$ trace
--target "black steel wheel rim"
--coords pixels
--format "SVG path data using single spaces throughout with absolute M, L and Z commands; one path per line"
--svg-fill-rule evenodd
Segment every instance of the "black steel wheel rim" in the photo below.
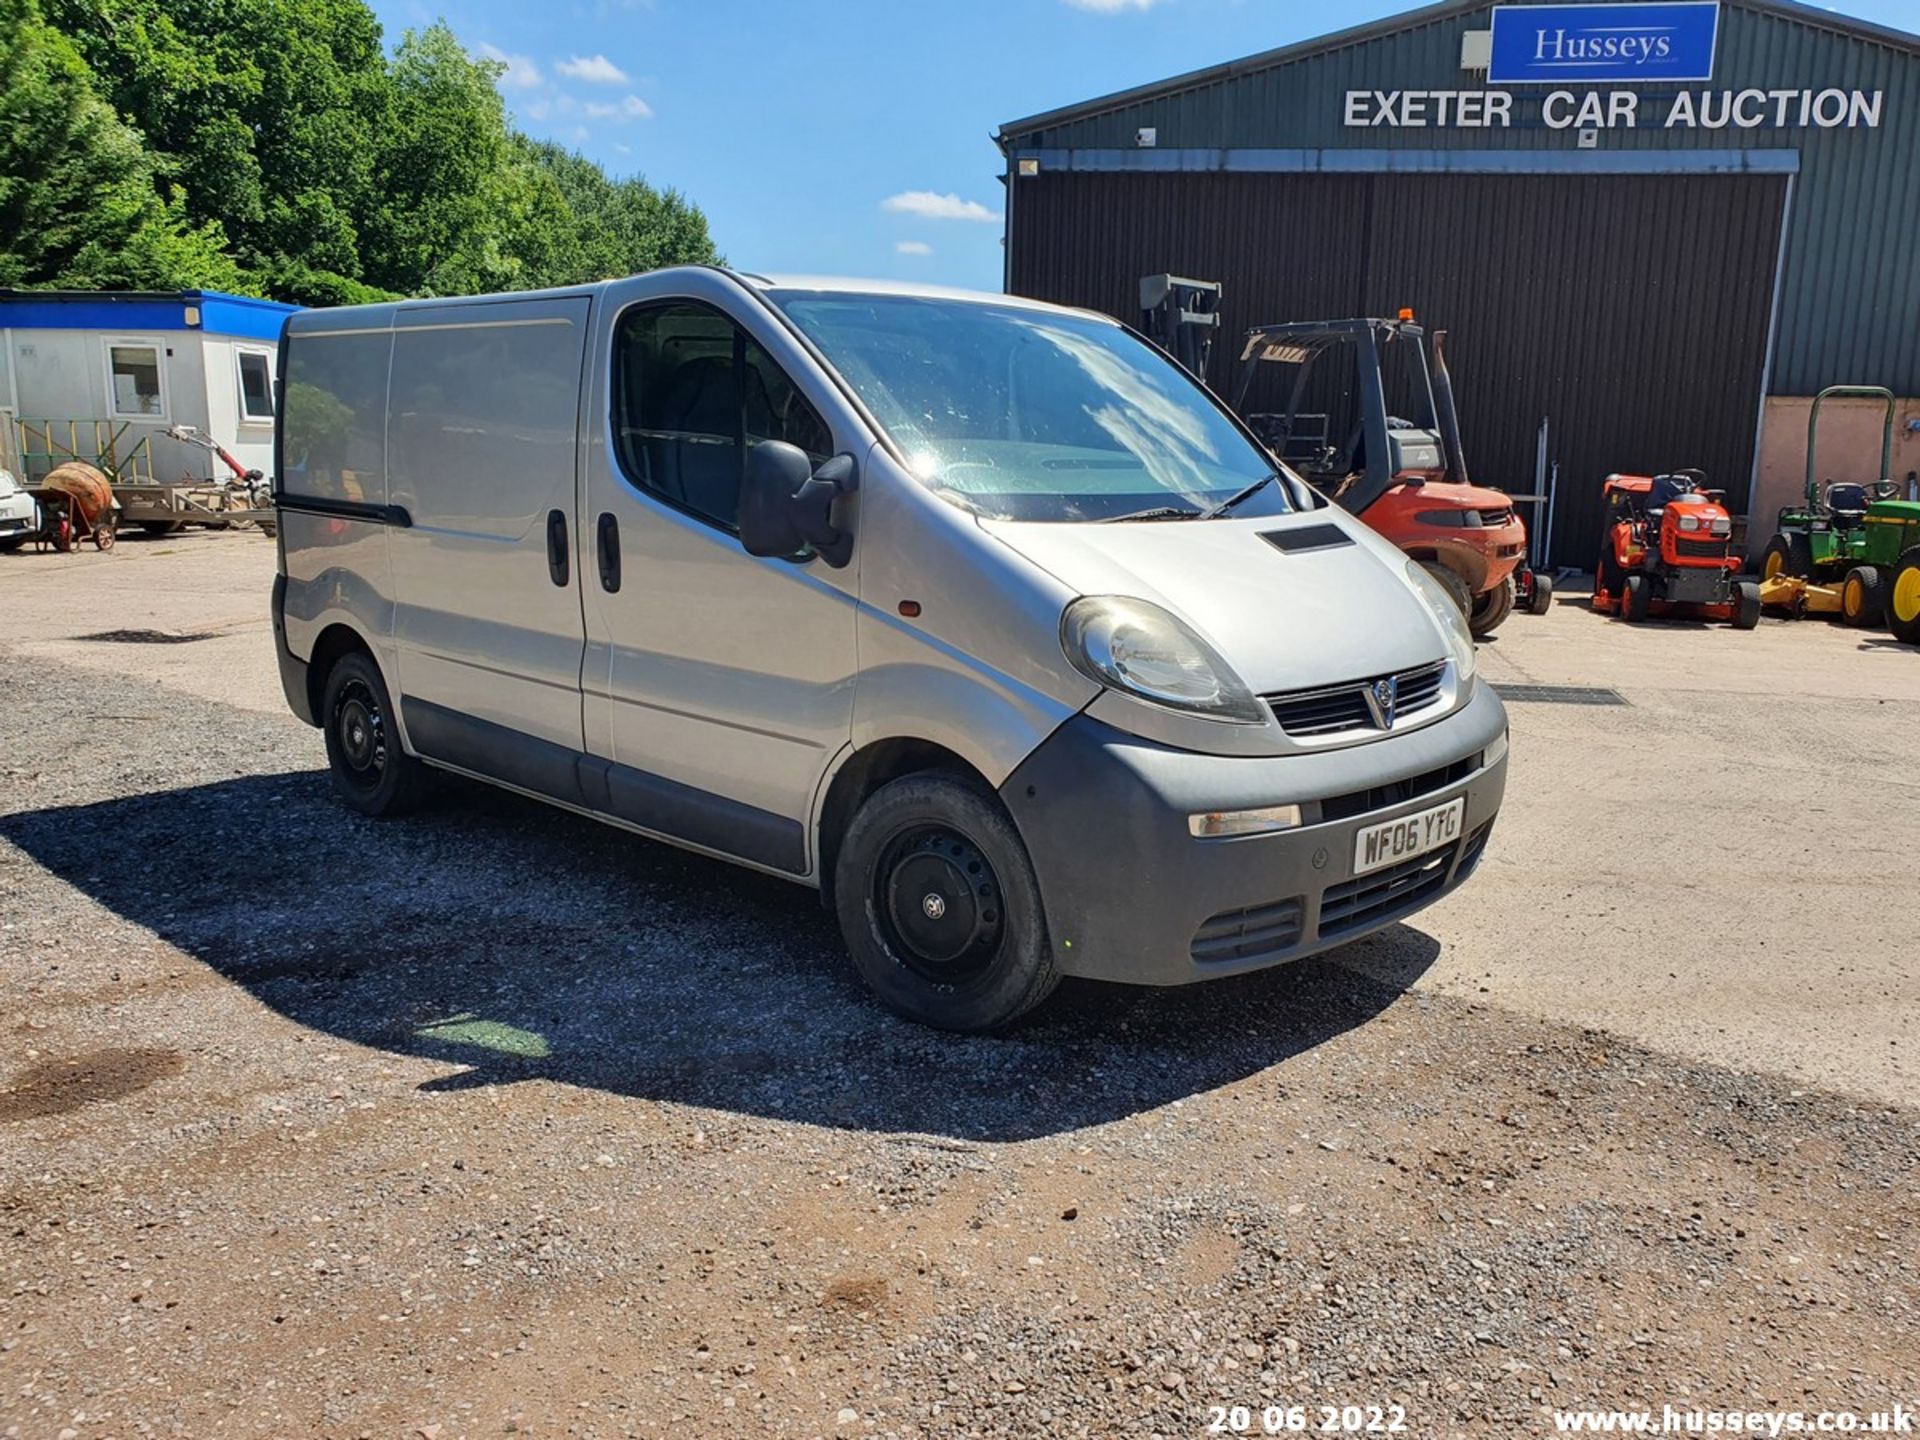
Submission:
M 335 700 L 332 721 L 334 733 L 349 781 L 362 789 L 372 789 L 380 783 L 387 761 L 387 740 L 381 706 L 371 687 L 356 678 L 343 685 Z
M 980 847 L 959 831 L 944 825 L 917 825 L 900 832 L 884 846 L 874 873 L 873 907 L 889 949 L 914 974 L 943 985 L 963 985 L 984 976 L 999 956 L 1004 930 L 1003 898 L 999 879 Z

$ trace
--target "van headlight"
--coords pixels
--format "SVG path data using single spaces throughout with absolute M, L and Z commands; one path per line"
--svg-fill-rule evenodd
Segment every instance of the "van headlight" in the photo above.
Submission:
M 1449 594 L 1426 571 L 1418 561 L 1408 560 L 1405 568 L 1409 581 L 1434 615 L 1448 641 L 1460 683 L 1464 687 L 1475 673 L 1476 657 L 1473 639 L 1465 616 Z
M 1068 606 L 1062 618 L 1061 640 L 1065 655 L 1077 670 L 1097 683 L 1156 704 L 1223 721 L 1264 724 L 1269 717 L 1257 699 L 1226 662 L 1198 633 L 1164 608 L 1136 598 L 1117 596 L 1082 597 Z

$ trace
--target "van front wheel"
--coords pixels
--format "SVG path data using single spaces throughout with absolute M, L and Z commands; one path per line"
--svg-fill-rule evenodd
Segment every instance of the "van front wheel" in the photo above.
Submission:
M 856 966 L 877 995 L 900 1015 L 938 1028 L 972 1033 L 1002 1027 L 1044 1000 L 1058 982 L 1033 868 L 1014 826 L 989 791 L 956 775 L 924 774 L 896 779 L 875 792 L 855 814 L 841 845 L 834 879 L 838 918 Z
M 405 753 L 393 721 L 392 704 L 381 673 L 369 655 L 356 651 L 341 656 L 327 677 L 322 710 L 325 740 L 334 793 L 349 807 L 369 816 L 398 815 L 415 806 L 426 784 L 424 765 Z

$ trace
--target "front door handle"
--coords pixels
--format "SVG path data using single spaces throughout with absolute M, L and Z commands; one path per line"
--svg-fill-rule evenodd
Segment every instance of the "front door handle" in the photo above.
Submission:
M 551 580 L 556 586 L 564 587 L 568 586 L 570 575 L 569 552 L 566 519 L 562 510 L 550 510 L 547 520 L 547 555 Z
M 619 533 L 616 517 L 610 513 L 602 513 L 597 520 L 597 544 L 599 575 L 603 589 L 610 593 L 618 593 L 621 583 L 621 559 Z

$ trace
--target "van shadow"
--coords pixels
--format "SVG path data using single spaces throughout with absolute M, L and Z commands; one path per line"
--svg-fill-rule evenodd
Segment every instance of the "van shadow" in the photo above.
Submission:
M 1000 1037 L 953 1037 L 894 1018 L 866 994 L 815 892 L 657 844 L 485 786 L 449 781 L 424 813 L 403 821 L 365 821 L 332 802 L 321 772 L 287 772 L 0 818 L 0 834 L 62 880 L 219 972 L 291 1021 L 359 1044 L 462 1066 L 422 1088 L 449 1089 L 543 1078 L 637 1096 L 835 1127 L 1005 1142 L 1114 1120 L 1260 1072 L 1372 1018 L 1435 961 L 1438 943 L 1401 925 L 1361 942 L 1372 979 L 1324 960 L 1168 991 L 1070 981 L 1036 1014 Z

